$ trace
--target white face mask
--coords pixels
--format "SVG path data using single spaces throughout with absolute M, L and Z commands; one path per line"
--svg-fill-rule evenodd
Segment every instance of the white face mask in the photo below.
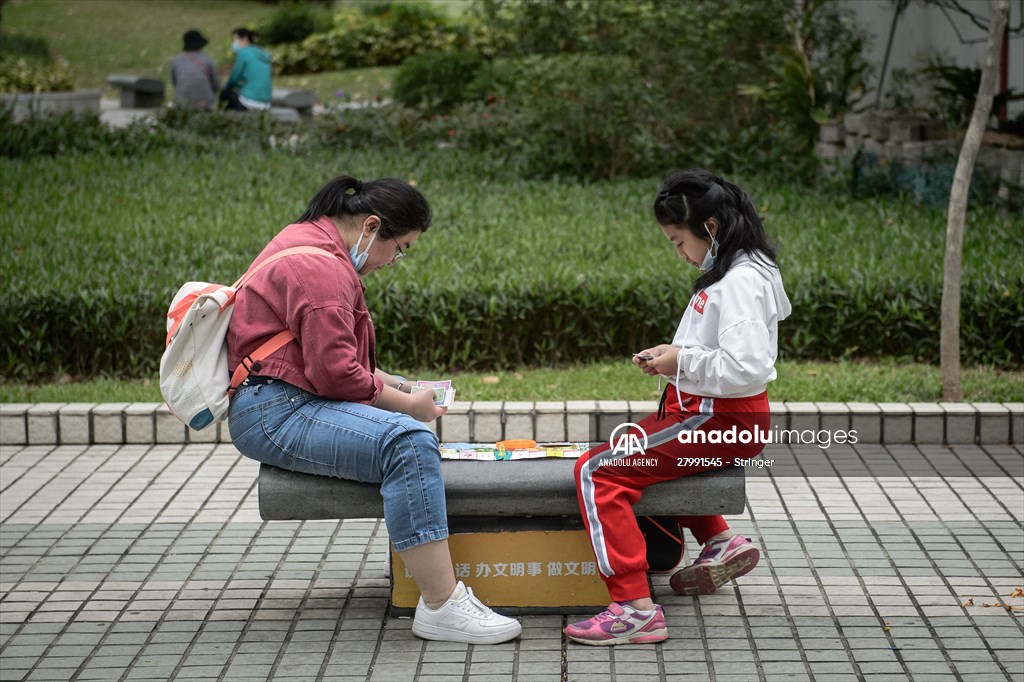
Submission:
M 358 274 L 364 265 L 368 257 L 369 252 L 376 237 L 376 231 L 374 231 L 369 241 L 365 251 L 360 253 L 359 249 L 363 236 L 361 233 L 356 244 L 350 248 L 349 253 L 351 259 L 355 270 Z
M 713 235 L 711 234 L 706 222 L 704 226 L 711 240 L 711 244 L 702 262 L 698 267 L 702 273 L 710 270 L 713 266 L 716 259 L 719 246 Z
M 241 43 L 237 40 L 233 40 L 231 44 L 231 48 L 234 52 L 238 52 L 241 48 Z

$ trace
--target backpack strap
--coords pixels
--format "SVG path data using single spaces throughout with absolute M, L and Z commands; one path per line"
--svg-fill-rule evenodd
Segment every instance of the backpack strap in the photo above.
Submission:
M 259 362 L 272 354 L 295 338 L 289 329 L 284 329 L 259 347 L 256 351 L 242 358 L 232 374 L 231 384 L 228 390 L 229 397 L 252 372 L 259 370 Z M 334 254 L 320 248 L 307 246 L 298 246 L 284 249 L 268 257 L 259 263 L 253 266 L 232 286 L 234 290 L 229 297 L 229 301 L 220 308 L 223 309 L 234 302 L 235 293 L 263 268 L 277 260 L 292 255 L 302 254 L 321 255 L 335 258 Z
M 237 289 L 242 286 L 257 273 L 266 266 L 286 256 L 301 254 L 322 255 L 335 258 L 334 254 L 318 247 L 304 246 L 286 248 L 273 254 L 257 264 L 251 266 L 249 270 L 232 285 L 232 288 Z
M 260 346 L 257 350 L 241 359 L 240 363 L 233 372 L 228 393 L 229 397 L 254 370 L 258 371 L 260 361 L 272 354 L 295 338 L 289 329 L 285 329 L 280 332 Z
M 183 51 L 182 54 L 200 68 L 204 73 L 208 79 L 212 80 L 212 73 L 208 66 L 196 57 L 194 53 L 189 51 Z

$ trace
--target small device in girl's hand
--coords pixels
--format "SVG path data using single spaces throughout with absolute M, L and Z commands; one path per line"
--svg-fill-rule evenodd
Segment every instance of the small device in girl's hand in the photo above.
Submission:
M 654 355 L 646 354 L 634 353 L 633 356 L 645 361 L 649 361 L 654 359 Z

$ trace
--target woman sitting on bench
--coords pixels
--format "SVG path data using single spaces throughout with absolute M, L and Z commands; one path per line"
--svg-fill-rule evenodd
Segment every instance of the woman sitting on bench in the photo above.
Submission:
M 233 369 L 270 338 L 287 327 L 296 339 L 251 367 L 251 375 L 230 400 L 229 425 L 233 443 L 242 454 L 260 462 L 288 470 L 381 484 L 385 523 L 392 543 L 421 592 L 412 629 L 421 638 L 483 644 L 504 642 L 520 636 L 520 622 L 494 613 L 456 578 L 448 547 L 447 512 L 438 440 L 425 425 L 447 411 L 435 405 L 433 391 L 410 392 L 410 384 L 376 367 L 374 327 L 364 299 L 363 275 L 399 261 L 431 225 L 431 209 L 420 191 L 400 180 L 384 179 L 362 182 L 345 175 L 329 181 L 311 200 L 305 213 L 271 240 L 255 262 L 289 247 L 312 246 L 332 253 L 334 259 L 315 254 L 290 255 L 267 266 L 238 291 L 228 338 L 229 368 Z

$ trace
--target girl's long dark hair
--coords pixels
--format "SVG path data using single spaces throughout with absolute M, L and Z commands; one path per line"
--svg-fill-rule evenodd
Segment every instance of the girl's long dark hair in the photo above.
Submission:
M 710 218 L 715 218 L 719 226 L 715 238 L 719 245 L 714 265 L 708 272 L 703 273 L 694 283 L 694 293 L 722 279 L 740 253 L 746 253 L 752 258 L 766 264 L 777 265 L 775 245 L 770 241 L 749 195 L 741 188 L 701 169 L 690 169 L 672 173 L 663 183 L 654 201 L 654 216 L 661 226 L 671 225 L 688 230 L 704 240 L 709 240 L 703 224 Z
M 296 222 L 308 222 L 316 220 L 325 215 L 331 217 L 369 215 L 377 215 L 381 221 L 379 239 L 389 239 L 399 237 L 413 231 L 426 231 L 431 224 L 432 216 L 430 207 L 425 197 L 415 188 L 402 180 L 387 178 L 368 181 L 364 183 L 349 175 L 341 175 L 326 183 L 311 199 L 306 210 Z

